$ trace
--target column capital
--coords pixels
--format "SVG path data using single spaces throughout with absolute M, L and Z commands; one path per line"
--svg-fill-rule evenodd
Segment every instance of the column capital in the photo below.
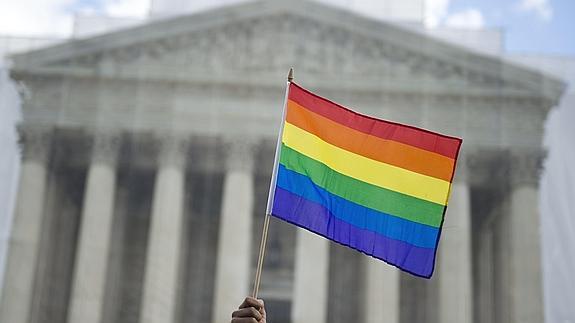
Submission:
M 472 147 L 471 149 L 467 149 L 466 153 L 462 157 L 466 158 L 457 163 L 464 163 L 468 171 L 467 174 L 467 180 L 471 185 L 484 186 L 495 186 L 500 184 L 504 184 L 507 180 L 508 170 L 508 157 L 506 152 L 501 150 Z
M 19 136 L 19 143 L 23 160 L 33 160 L 42 162 L 46 162 L 50 154 L 53 132 L 51 127 L 30 125 L 19 125 L 17 129 Z
M 92 135 L 91 147 L 92 151 L 92 163 L 101 163 L 108 164 L 112 165 L 116 163 L 118 157 L 119 149 L 121 142 L 121 135 L 119 132 L 111 131 L 108 132 L 104 131 L 95 131 Z
M 160 166 L 170 166 L 183 167 L 186 163 L 189 145 L 190 145 L 190 140 L 186 136 L 174 134 L 157 134 L 155 138 L 158 149 L 158 159 L 157 161 Z
M 252 172 L 254 167 L 254 156 L 256 152 L 256 141 L 252 138 L 224 138 L 225 158 L 225 166 L 227 171 L 239 171 Z
M 545 155 L 544 151 L 527 150 L 523 151 L 517 150 L 511 152 L 509 159 L 509 170 L 510 180 L 513 187 L 524 186 L 538 186 L 540 176 Z

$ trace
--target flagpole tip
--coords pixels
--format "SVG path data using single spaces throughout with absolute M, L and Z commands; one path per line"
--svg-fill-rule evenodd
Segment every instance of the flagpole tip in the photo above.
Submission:
M 293 66 L 291 69 L 290 67 L 287 78 L 288 82 L 292 82 L 294 78 L 294 71 Z

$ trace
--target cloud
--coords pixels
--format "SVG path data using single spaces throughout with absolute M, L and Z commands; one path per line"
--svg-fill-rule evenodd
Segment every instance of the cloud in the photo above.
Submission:
M 71 33 L 73 24 L 72 17 L 69 8 L 75 0 L 21 0 L 19 1 L 0 1 L 0 11 L 2 17 L 0 19 L 0 33 L 3 34 L 32 36 L 67 36 Z
M 468 29 L 479 29 L 483 28 L 485 24 L 483 14 L 478 9 L 474 8 L 470 8 L 462 11 L 451 14 L 447 17 L 445 21 L 445 25 L 449 27 Z
M 44 37 L 67 37 L 71 35 L 73 30 L 74 13 L 128 17 L 143 17 L 147 16 L 150 4 L 150 0 L 32 0 L 8 1 L 0 0 L 0 34 L 15 36 Z
M 436 27 L 440 24 L 447 15 L 449 6 L 450 0 L 424 0 L 425 2 L 424 22 L 426 26 L 431 28 Z
M 479 29 L 485 26 L 485 20 L 483 15 L 479 9 L 475 8 L 470 8 L 454 13 L 449 13 L 449 7 L 451 0 L 425 0 L 425 11 L 424 22 L 426 27 L 431 28 L 437 27 L 443 25 L 450 27 L 470 29 Z M 538 0 L 530 0 L 534 2 Z
M 150 6 L 150 0 L 106 0 L 104 6 L 105 14 L 112 16 L 135 17 L 144 17 L 148 14 Z
M 37 0 L 15 1 L 6 1 L 0 0 L 0 34 L 14 36 L 39 37 L 69 37 L 72 33 L 74 22 L 74 14 L 78 12 L 100 15 L 139 17 L 145 17 L 148 13 L 150 2 L 149 0 L 98 0 L 94 1 L 76 0 Z
M 533 13 L 537 15 L 541 19 L 545 21 L 550 21 L 553 17 L 553 10 L 548 0 L 520 0 L 517 6 L 518 10 L 522 12 Z

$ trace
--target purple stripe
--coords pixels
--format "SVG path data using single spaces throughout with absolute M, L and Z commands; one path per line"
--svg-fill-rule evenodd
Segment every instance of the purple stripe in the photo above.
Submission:
M 388 238 L 377 233 L 356 227 L 335 217 L 322 205 L 315 203 L 281 188 L 276 187 L 272 215 L 342 244 L 363 252 L 415 275 L 427 278 L 431 277 L 434 268 L 435 254 L 435 249 L 417 247 L 404 242 Z

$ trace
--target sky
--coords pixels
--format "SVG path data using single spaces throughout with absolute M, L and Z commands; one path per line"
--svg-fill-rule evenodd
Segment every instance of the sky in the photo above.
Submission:
M 505 33 L 505 47 L 508 52 L 519 53 L 540 53 L 569 56 L 575 56 L 575 1 L 571 0 L 454 0 L 433 0 L 432 3 L 448 2 L 448 11 L 451 16 L 447 18 L 449 24 L 449 18 L 455 20 L 454 13 L 460 12 L 466 13 L 468 19 L 461 19 L 461 23 L 472 21 L 481 21 L 484 27 L 495 28 L 502 28 Z
M 549 54 L 567 56 L 575 56 L 575 38 L 572 34 L 575 30 L 575 0 L 413 0 L 424 1 L 425 15 L 424 21 L 428 27 L 439 27 L 444 26 L 475 29 L 480 28 L 499 28 L 505 32 L 505 47 L 508 52 L 526 54 Z M 145 17 L 149 11 L 150 5 L 149 0 L 21 0 L 17 1 L 0 1 L 0 35 L 16 35 L 40 37 L 66 37 L 72 33 L 74 14 L 99 14 L 116 16 Z M 330 2 L 343 6 L 359 8 L 373 6 L 374 0 L 320 0 L 324 2 Z M 233 2 L 229 0 L 188 0 L 203 8 L 210 5 Z

